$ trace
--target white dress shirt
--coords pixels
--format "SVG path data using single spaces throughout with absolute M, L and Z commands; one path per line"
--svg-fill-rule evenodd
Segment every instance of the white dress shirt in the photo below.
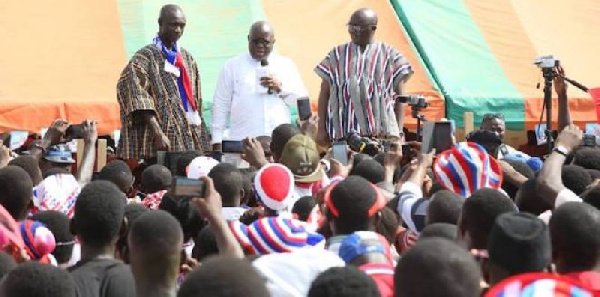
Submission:
M 303 83 L 296 65 L 291 59 L 271 53 L 268 58 L 268 66 L 262 67 L 259 61 L 252 58 L 250 54 L 246 53 L 232 58 L 226 62 L 222 69 L 217 83 L 213 100 L 212 113 L 212 143 L 219 143 L 223 140 L 228 118 L 230 122 L 230 127 L 228 140 L 241 140 L 247 137 L 270 136 L 274 128 L 282 124 L 291 122 L 290 107 L 295 106 L 297 98 L 309 95 Z M 280 81 L 282 91 L 278 94 L 268 94 L 267 89 L 260 85 L 260 77 L 264 76 L 265 70 Z

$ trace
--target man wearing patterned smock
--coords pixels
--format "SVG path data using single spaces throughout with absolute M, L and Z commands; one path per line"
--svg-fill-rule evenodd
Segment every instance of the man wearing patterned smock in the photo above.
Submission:
M 187 21 L 181 8 L 175 5 L 164 5 L 161 10 L 158 21 L 159 31 L 152 43 L 139 50 L 124 69 L 117 85 L 117 95 L 121 112 L 121 135 L 117 152 L 118 156 L 124 159 L 141 159 L 150 160 L 155 159 L 158 151 L 203 151 L 209 148 L 209 137 L 201 116 L 202 107 L 200 77 L 197 65 L 190 53 L 178 46 L 177 41 L 182 35 Z
M 388 138 L 403 139 L 402 129 L 404 124 L 404 104 L 396 103 L 395 96 L 404 94 L 404 85 L 412 73 L 412 68 L 404 56 L 391 46 L 374 40 L 374 35 L 377 28 L 377 15 L 372 9 L 364 8 L 353 13 L 348 24 L 348 31 L 351 37 L 351 42 L 335 47 L 314 70 L 322 79 L 321 88 L 318 101 L 318 111 L 319 115 L 317 143 L 326 148 L 334 141 L 345 138 L 349 134 L 355 132 L 361 135 L 376 138 Z

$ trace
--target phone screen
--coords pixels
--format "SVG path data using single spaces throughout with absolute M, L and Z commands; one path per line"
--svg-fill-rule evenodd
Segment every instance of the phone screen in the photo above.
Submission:
M 342 165 L 347 166 L 348 164 L 348 153 L 347 144 L 345 141 L 341 141 L 333 144 L 332 153 L 332 158 L 340 162 Z
M 436 122 L 434 129 L 434 148 L 436 149 L 436 153 L 440 153 L 444 151 L 452 148 L 452 126 L 451 122 Z
M 174 197 L 179 198 L 183 198 L 204 197 L 205 195 L 205 186 L 203 181 L 195 179 L 191 179 L 179 177 L 175 177 L 173 180 L 172 192 Z
M 401 150 L 402 148 L 402 155 L 405 156 L 409 156 L 411 153 L 411 146 L 407 144 L 403 145 L 402 144 Z
M 298 113 L 300 120 L 306 120 L 310 118 L 312 114 L 310 106 L 310 102 L 309 98 L 304 97 L 297 100 Z
M 452 126 L 451 122 L 425 122 L 423 128 L 423 134 L 422 149 L 423 153 L 430 153 L 435 147 L 436 153 L 440 153 L 448 149 L 452 148 Z
M 243 147 L 244 149 L 243 142 L 241 141 L 224 141 L 226 140 L 222 141 L 222 152 L 225 153 L 243 153 Z

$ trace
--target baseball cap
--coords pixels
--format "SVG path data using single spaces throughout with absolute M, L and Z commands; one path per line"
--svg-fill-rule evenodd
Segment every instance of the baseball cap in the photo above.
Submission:
M 43 158 L 50 162 L 62 164 L 72 164 L 76 162 L 72 157 L 72 152 L 66 144 L 56 144 L 58 145 L 53 145 L 48 148 L 43 154 Z
M 211 169 L 220 163 L 214 158 L 204 156 L 200 156 L 193 159 L 187 167 L 186 172 L 187 178 L 194 179 L 201 178 L 199 177 L 207 176 Z
M 506 213 L 497 217 L 489 237 L 488 246 L 488 252 L 490 260 L 512 273 L 538 272 L 541 271 L 551 263 L 551 246 L 548 228 L 546 224 L 535 216 L 528 213 Z
M 356 258 L 362 255 L 373 253 L 384 255 L 392 264 L 393 260 L 390 251 L 390 247 L 385 238 L 375 232 L 365 231 L 357 231 L 345 237 L 340 246 L 339 251 L 339 255 L 346 263 L 350 263 Z
M 294 176 L 296 182 L 307 183 L 319 181 L 324 178 L 324 173 L 321 169 L 320 162 L 320 158 L 316 144 L 313 139 L 305 135 L 299 134 L 292 137 L 285 145 L 282 154 L 281 163 L 290 169 Z
M 484 188 L 490 188 L 500 190 L 502 182 L 502 173 L 500 165 L 497 160 L 491 157 L 481 145 L 471 142 L 463 142 L 457 144 L 452 148 L 441 153 L 437 158 L 433 166 L 433 170 L 437 180 L 444 188 L 466 198 L 470 196 L 479 189 Z

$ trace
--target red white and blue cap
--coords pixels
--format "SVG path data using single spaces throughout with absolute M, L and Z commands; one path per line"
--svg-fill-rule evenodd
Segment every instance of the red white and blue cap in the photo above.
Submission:
M 25 244 L 25 248 L 32 260 L 38 260 L 54 251 L 56 245 L 54 236 L 50 230 L 46 228 L 43 224 L 37 221 L 29 220 L 20 222 L 20 229 L 23 240 Z
M 257 255 L 262 255 L 274 253 L 280 253 L 291 252 L 295 250 L 310 246 L 324 245 L 324 237 L 318 233 L 309 231 L 305 223 L 298 220 L 279 217 L 265 217 L 258 220 L 249 225 L 245 225 L 238 221 L 230 221 L 229 224 L 234 235 L 247 253 Z
M 469 197 L 477 190 L 483 188 L 491 188 L 500 190 L 502 182 L 502 173 L 501 168 L 497 160 L 490 156 L 483 147 L 475 143 L 469 142 L 463 142 L 457 144 L 452 148 L 441 153 L 437 158 L 433 167 L 436 178 L 443 187 L 465 198 Z
M 255 176 L 254 185 L 257 195 L 261 202 L 267 207 L 273 210 L 278 211 L 283 210 L 287 208 L 291 208 L 293 201 L 292 197 L 294 192 L 294 176 L 290 170 L 286 166 L 276 163 L 271 163 L 261 168 Z
M 591 289 L 586 287 L 574 279 L 548 273 L 527 273 L 508 278 L 492 287 L 485 295 L 485 297 L 534 297 L 539 296 L 550 297 L 554 296 L 559 297 L 592 297 L 594 295 Z

